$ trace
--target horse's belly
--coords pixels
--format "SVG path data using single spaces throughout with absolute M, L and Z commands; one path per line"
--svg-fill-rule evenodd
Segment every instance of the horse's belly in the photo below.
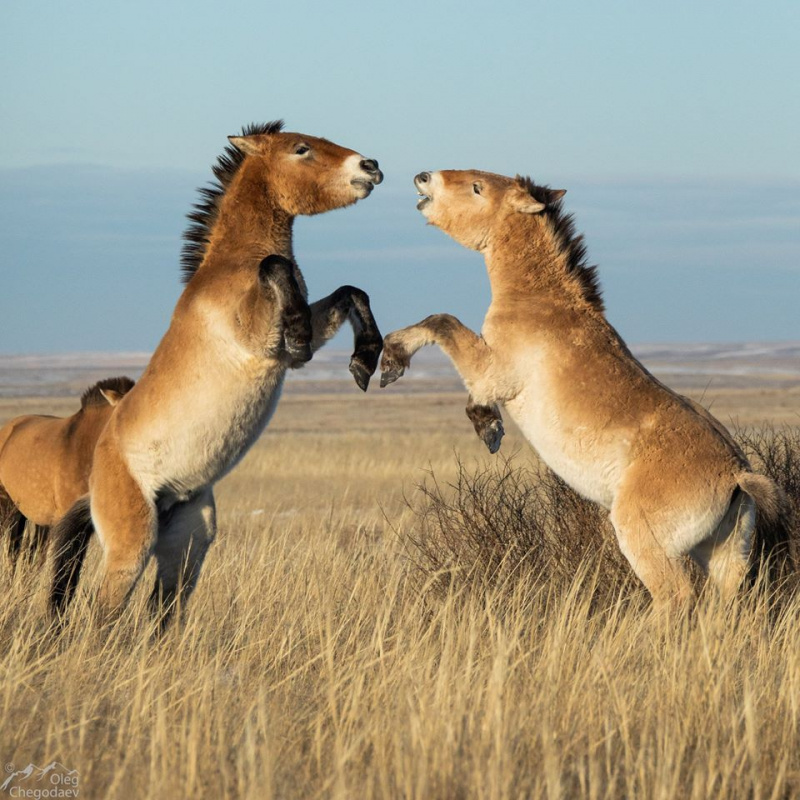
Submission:
M 525 393 L 521 393 L 518 397 L 506 404 L 506 408 L 525 437 L 548 467 L 581 495 L 607 508 L 611 506 L 622 474 L 627 443 L 626 437 L 621 433 L 611 434 L 605 431 L 598 431 L 589 424 L 563 418 L 556 406 L 543 402 L 526 402 Z

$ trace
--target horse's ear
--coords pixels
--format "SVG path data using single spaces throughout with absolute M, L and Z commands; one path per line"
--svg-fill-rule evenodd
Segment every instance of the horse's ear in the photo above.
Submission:
M 228 139 L 231 144 L 238 150 L 244 154 L 251 155 L 256 155 L 259 153 L 259 149 L 255 141 L 251 137 L 243 136 L 229 136 Z
M 117 405 L 124 395 L 124 393 L 121 393 L 113 389 L 108 389 L 100 388 L 100 392 L 111 407 Z
M 549 198 L 548 198 L 550 202 L 555 202 L 559 200 L 566 194 L 567 190 L 561 189 L 556 190 L 550 189 L 549 192 Z
M 519 186 L 513 186 L 509 199 L 512 209 L 519 213 L 535 214 L 541 212 L 546 208 L 545 204 L 538 201 L 525 189 Z

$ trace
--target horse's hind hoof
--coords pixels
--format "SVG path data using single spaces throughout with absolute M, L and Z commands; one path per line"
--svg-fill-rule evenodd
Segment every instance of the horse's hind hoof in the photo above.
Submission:
M 367 391 L 372 373 L 359 361 L 351 358 L 349 369 L 360 389 L 365 392 Z
M 504 433 L 503 423 L 499 420 L 495 420 L 484 429 L 481 435 L 481 438 L 491 454 L 495 454 L 499 450 Z
M 396 381 L 404 374 L 405 369 L 401 367 L 397 369 L 384 370 L 381 375 L 380 387 L 383 388 Z

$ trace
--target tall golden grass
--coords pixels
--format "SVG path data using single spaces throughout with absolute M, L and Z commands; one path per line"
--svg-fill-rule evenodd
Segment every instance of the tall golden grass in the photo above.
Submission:
M 550 529 L 567 534 L 568 555 L 535 559 L 512 537 L 505 550 L 465 548 L 460 561 L 434 560 L 448 531 L 431 509 L 431 477 L 427 494 L 414 488 L 432 470 L 443 499 L 456 506 L 470 482 L 509 470 L 518 487 L 495 501 L 512 503 L 529 490 L 522 469 L 536 471 L 531 453 L 510 433 L 503 451 L 520 450 L 507 468 L 483 455 L 464 418 L 407 414 L 389 430 L 372 417 L 333 431 L 304 417 L 283 429 L 280 415 L 247 459 L 219 486 L 220 533 L 182 623 L 154 640 L 145 609 L 152 567 L 120 623 L 103 635 L 88 624 L 98 553 L 95 545 L 67 628 L 60 634 L 47 627 L 45 576 L 33 566 L 0 566 L 0 677 L 0 759 L 19 768 L 56 759 L 80 773 L 80 797 L 137 798 L 193 797 L 292 798 L 617 798 L 800 797 L 800 600 L 792 596 L 777 610 L 768 611 L 764 592 L 750 592 L 727 609 L 705 595 L 691 616 L 673 619 L 652 616 L 647 598 L 604 535 L 602 517 L 579 503 Z

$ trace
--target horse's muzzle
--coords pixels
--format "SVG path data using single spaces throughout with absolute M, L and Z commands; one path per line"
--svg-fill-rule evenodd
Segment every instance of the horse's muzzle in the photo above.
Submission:
M 379 168 L 378 162 L 373 159 L 362 159 L 359 164 L 360 168 L 364 171 L 369 178 L 370 182 L 376 185 L 381 183 L 384 177 L 382 172 Z

